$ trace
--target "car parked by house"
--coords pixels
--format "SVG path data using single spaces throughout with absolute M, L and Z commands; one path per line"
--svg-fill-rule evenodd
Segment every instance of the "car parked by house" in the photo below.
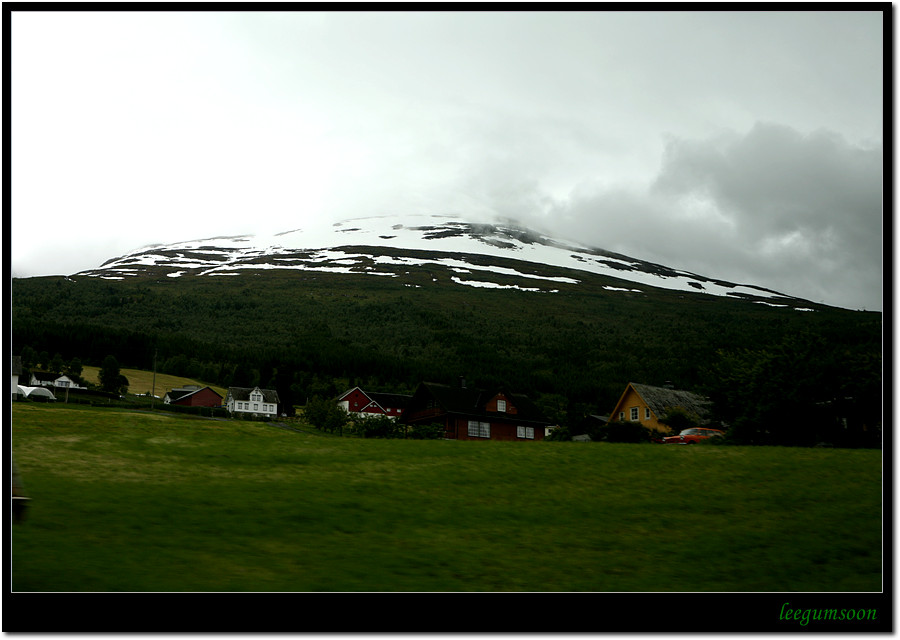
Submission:
M 664 437 L 660 440 L 664 444 L 694 444 L 702 440 L 712 437 L 721 437 L 725 435 L 723 431 L 709 428 L 690 428 L 681 431 L 678 435 Z

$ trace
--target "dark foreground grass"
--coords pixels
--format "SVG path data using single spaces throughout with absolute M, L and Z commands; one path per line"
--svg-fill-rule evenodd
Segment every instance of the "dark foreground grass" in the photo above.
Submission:
M 610 591 L 879 591 L 882 587 L 882 532 L 881 451 L 858 450 L 590 444 L 364 440 L 297 432 L 259 423 L 217 421 L 173 415 L 22 403 L 13 405 L 12 448 L 32 502 L 26 523 L 12 527 L 12 586 L 14 591 Z

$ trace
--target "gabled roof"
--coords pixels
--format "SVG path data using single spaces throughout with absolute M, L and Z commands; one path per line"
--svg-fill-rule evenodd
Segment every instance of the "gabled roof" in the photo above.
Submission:
M 213 393 L 221 398 L 223 396 L 208 386 L 193 388 L 179 388 L 168 391 L 166 395 L 170 398 L 170 401 L 175 402 L 200 392 L 205 389 L 209 389 Z
M 31 373 L 33 377 L 38 380 L 48 382 L 55 381 L 64 376 L 61 374 L 52 373 L 40 371 L 35 371 Z
M 404 408 L 409 405 L 410 400 L 412 399 L 412 395 L 374 392 L 364 392 L 369 398 L 383 408 L 391 407 L 394 408 Z
M 358 391 L 370 401 L 370 404 L 373 403 L 383 410 L 387 408 L 405 408 L 409 403 L 413 396 L 409 395 L 377 392 L 368 392 L 357 386 L 343 393 L 337 397 L 338 403 L 355 391 Z
M 547 424 L 551 424 L 542 413 L 526 395 L 510 393 L 500 390 L 490 392 L 480 389 L 423 382 L 416 393 L 428 393 L 445 412 L 474 419 L 490 419 L 521 423 L 528 422 Z M 517 413 L 511 414 L 500 412 L 488 412 L 485 407 L 489 401 L 499 393 L 503 393 L 517 409 Z
M 258 389 L 262 393 L 264 402 L 273 403 L 280 403 L 277 391 L 269 389 L 264 389 L 257 387 L 250 388 L 238 387 L 229 387 L 228 394 L 229 395 L 236 400 L 243 401 L 249 401 L 251 392 Z
M 687 391 L 636 383 L 628 383 L 658 417 L 664 416 L 669 408 L 678 407 L 703 418 L 709 414 L 711 406 L 711 401 L 702 395 Z

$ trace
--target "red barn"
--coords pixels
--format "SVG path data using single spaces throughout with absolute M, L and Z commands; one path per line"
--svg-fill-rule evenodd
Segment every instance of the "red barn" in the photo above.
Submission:
M 221 395 L 207 386 L 203 387 L 191 385 L 185 387 L 168 391 L 164 398 L 164 403 L 185 406 L 220 407 L 223 399 Z
M 337 398 L 338 405 L 350 414 L 385 415 L 395 419 L 400 416 L 412 397 L 407 395 L 372 392 L 367 392 L 358 387 L 354 387 Z
M 458 387 L 422 382 L 416 391 L 401 418 L 401 422 L 409 425 L 438 423 L 444 425 L 445 439 L 474 440 L 543 440 L 551 423 L 526 396 L 499 390 L 490 392 L 466 387 L 463 381 Z

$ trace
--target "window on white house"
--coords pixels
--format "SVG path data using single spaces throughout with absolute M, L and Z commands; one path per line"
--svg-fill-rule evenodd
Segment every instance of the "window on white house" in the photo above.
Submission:
M 253 408 L 254 411 L 257 411 L 259 407 L 260 406 L 256 403 L 254 403 Z
M 534 439 L 534 429 L 531 427 L 517 426 L 517 437 L 520 438 L 530 439 Z
M 638 421 L 639 419 L 639 408 L 637 407 L 632 407 L 630 410 L 630 420 L 633 421 Z
M 490 423 L 469 420 L 468 423 L 468 437 L 475 437 L 490 438 Z
M 500 412 L 506 412 L 507 406 L 507 404 L 505 400 L 501 399 L 497 401 L 497 411 Z

